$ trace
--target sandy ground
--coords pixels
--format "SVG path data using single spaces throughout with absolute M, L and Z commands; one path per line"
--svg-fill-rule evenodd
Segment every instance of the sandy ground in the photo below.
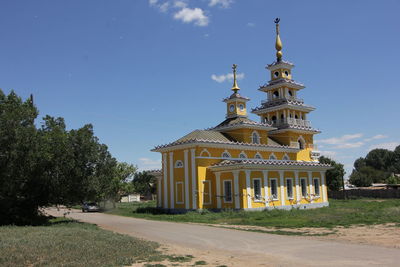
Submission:
M 206 261 L 208 266 L 299 266 L 399 266 L 400 258 L 400 251 L 397 245 L 399 235 L 398 228 L 389 225 L 369 227 L 338 228 L 334 234 L 326 236 L 293 236 L 277 235 L 213 227 L 195 224 L 189 224 L 155 221 L 124 217 L 99 213 L 84 213 L 74 210 L 66 216 L 85 222 L 93 223 L 105 229 L 161 243 L 166 254 L 191 255 L 195 257 L 190 263 L 179 263 L 163 262 L 167 266 L 174 266 L 173 264 L 180 266 L 192 266 L 197 261 Z M 54 216 L 63 216 L 64 210 L 49 209 L 48 213 Z M 307 233 L 314 231 L 326 231 L 323 229 L 306 229 Z M 380 239 L 383 234 L 382 242 L 370 241 L 373 237 Z M 137 264 L 133 266 L 143 266 L 143 264 Z

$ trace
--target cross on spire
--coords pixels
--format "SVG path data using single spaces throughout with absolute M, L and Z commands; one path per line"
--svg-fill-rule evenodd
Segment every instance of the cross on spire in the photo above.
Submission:
M 234 80 L 233 85 L 231 89 L 232 91 L 233 89 L 234 93 L 237 93 L 238 89 L 239 91 L 240 89 L 237 84 L 236 72 L 237 66 L 238 65 L 234 64 L 232 65 L 233 75 Z

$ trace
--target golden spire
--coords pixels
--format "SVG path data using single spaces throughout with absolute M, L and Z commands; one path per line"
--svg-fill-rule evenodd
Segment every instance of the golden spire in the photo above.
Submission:
M 279 32 L 279 26 L 280 18 L 276 18 L 274 22 L 275 22 L 276 26 L 276 40 L 275 47 L 277 51 L 276 55 L 277 57 L 277 62 L 280 62 L 282 59 L 282 43 L 280 39 Z
M 237 84 L 236 71 L 237 65 L 235 64 L 234 63 L 232 67 L 233 71 L 233 76 L 234 80 L 233 85 L 231 89 L 232 91 L 233 89 L 234 93 L 237 93 L 238 89 L 239 91 L 240 89 Z

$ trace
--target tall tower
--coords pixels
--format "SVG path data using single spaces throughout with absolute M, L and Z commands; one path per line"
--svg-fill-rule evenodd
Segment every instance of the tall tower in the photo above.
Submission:
M 260 106 L 252 110 L 252 113 L 260 116 L 261 122 L 272 124 L 277 129 L 270 132 L 270 136 L 284 145 L 310 150 L 314 159 L 316 156 L 313 143 L 313 135 L 320 132 L 313 128 L 309 120 L 307 121 L 308 113 L 316 109 L 312 106 L 306 105 L 302 99 L 298 98 L 299 93 L 305 86 L 293 80 L 292 74 L 293 64 L 282 59 L 283 55 L 282 50 L 283 46 L 280 37 L 279 25 L 280 19 L 275 19 L 276 29 L 276 40 L 275 45 L 276 51 L 276 61 L 266 67 L 270 72 L 270 81 L 260 87 L 259 90 L 266 93 L 266 100 L 262 101 Z

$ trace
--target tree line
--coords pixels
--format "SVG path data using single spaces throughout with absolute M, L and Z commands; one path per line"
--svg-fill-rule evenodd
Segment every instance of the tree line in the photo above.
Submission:
M 40 208 L 52 205 L 71 205 L 88 201 L 95 201 L 106 200 L 119 201 L 122 195 L 134 192 L 143 194 L 154 193 L 154 177 L 145 172 L 141 173 L 137 172 L 137 167 L 127 163 L 119 162 L 111 155 L 106 145 L 100 143 L 98 138 L 94 134 L 92 124 L 87 124 L 80 128 L 68 130 L 64 118 L 47 115 L 43 118 L 40 127 L 36 126 L 37 118 L 39 113 L 31 98 L 24 101 L 12 90 L 7 96 L 0 88 L 0 224 L 30 224 L 40 215 Z
M 352 184 L 359 187 L 364 187 L 369 186 L 373 183 L 377 183 L 396 184 L 400 183 L 400 177 L 396 176 L 396 174 L 400 174 L 400 146 L 397 146 L 393 151 L 385 149 L 376 149 L 372 150 L 367 154 L 365 158 L 361 157 L 357 159 L 354 163 L 354 168 L 350 176 L 349 181 Z

